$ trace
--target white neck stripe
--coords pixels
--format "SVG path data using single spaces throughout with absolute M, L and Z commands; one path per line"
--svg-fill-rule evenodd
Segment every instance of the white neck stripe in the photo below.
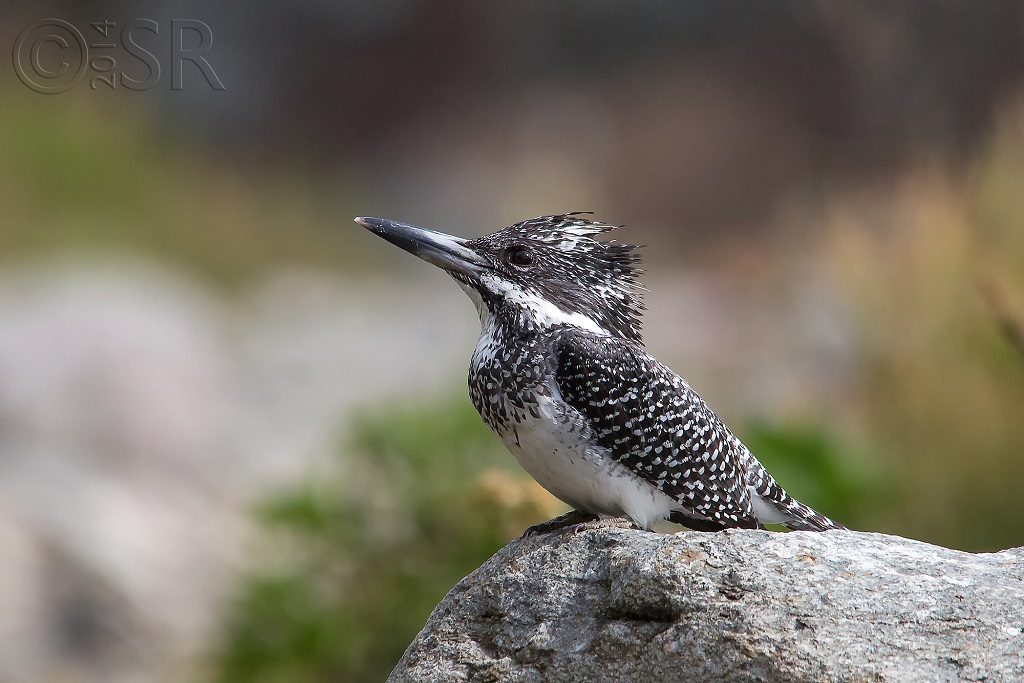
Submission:
M 527 316 L 540 327 L 571 326 L 604 336 L 611 336 L 609 331 L 604 328 L 593 318 L 580 312 L 568 312 L 537 294 L 517 288 L 499 278 L 488 278 L 483 284 L 498 296 L 510 304 L 526 312 Z M 483 328 L 493 323 L 493 316 L 477 290 L 472 286 L 459 282 L 461 287 L 475 304 Z

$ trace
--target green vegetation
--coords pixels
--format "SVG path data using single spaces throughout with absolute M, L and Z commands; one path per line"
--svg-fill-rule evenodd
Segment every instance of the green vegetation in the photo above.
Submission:
M 273 498 L 259 513 L 268 533 L 268 547 L 255 573 L 246 579 L 227 630 L 227 641 L 218 658 L 218 679 L 224 683 L 344 681 L 382 681 L 440 598 L 465 575 L 528 526 L 558 513 L 563 509 L 538 486 L 513 469 L 515 463 L 483 425 L 465 397 L 429 407 L 393 409 L 357 421 L 342 462 L 308 486 Z

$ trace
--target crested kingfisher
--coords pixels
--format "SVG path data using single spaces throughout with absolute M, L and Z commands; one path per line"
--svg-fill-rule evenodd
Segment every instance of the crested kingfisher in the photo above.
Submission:
M 583 212 L 532 218 L 477 239 L 466 239 L 382 218 L 359 217 L 354 220 L 375 234 L 447 272 L 475 303 L 482 329 L 469 369 L 469 393 L 476 410 L 528 473 L 549 492 L 573 508 L 571 512 L 527 531 L 542 532 L 597 519 L 599 515 L 628 518 L 637 528 L 648 529 L 663 519 L 697 530 L 714 531 L 730 528 L 763 528 L 763 524 L 780 524 L 795 530 L 821 531 L 845 528 L 790 496 L 685 380 L 644 350 L 640 329 L 641 301 L 637 246 L 598 238 L 617 227 L 589 219 Z

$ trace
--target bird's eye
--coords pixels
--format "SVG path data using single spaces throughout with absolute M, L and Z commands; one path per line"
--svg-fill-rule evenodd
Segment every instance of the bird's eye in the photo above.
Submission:
M 533 257 L 529 251 L 523 247 L 511 247 L 506 252 L 506 259 L 510 264 L 521 267 L 525 267 L 531 265 L 533 262 Z

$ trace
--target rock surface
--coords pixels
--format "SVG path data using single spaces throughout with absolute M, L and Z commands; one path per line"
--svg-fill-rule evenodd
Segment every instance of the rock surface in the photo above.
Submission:
M 635 681 L 1024 681 L 1024 547 L 992 554 L 971 554 L 886 535 L 859 532 L 795 533 L 740 531 L 662 535 L 627 529 L 610 522 L 514 541 L 460 583 L 441 602 L 390 676 L 391 682 L 481 681 L 550 682 Z

